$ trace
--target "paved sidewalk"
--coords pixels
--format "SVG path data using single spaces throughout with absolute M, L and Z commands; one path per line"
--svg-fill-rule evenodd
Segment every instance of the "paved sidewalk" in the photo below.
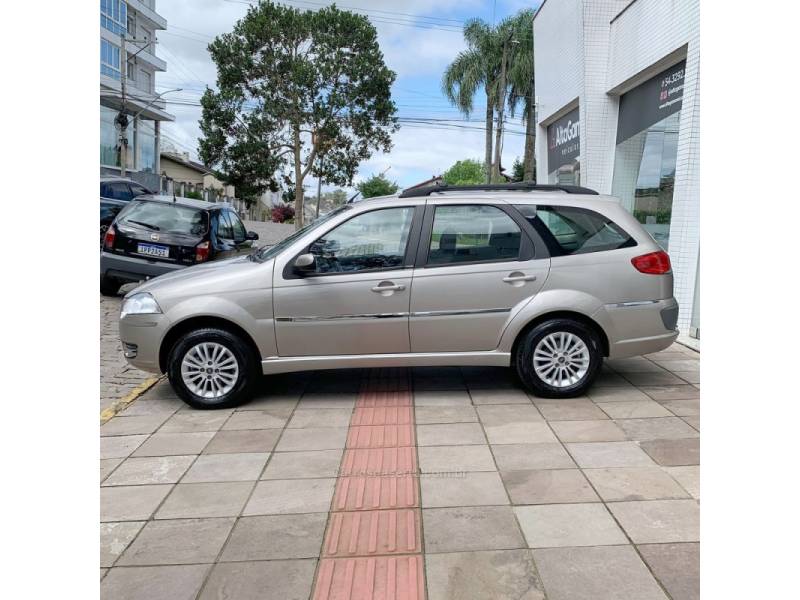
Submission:
M 586 398 L 556 401 L 531 397 L 518 387 L 506 369 L 440 368 L 320 372 L 265 378 L 258 399 L 235 410 L 195 411 L 182 404 L 162 381 L 101 428 L 101 594 L 106 599 L 274 598 L 279 599 L 373 598 L 484 599 L 690 599 L 699 597 L 699 373 L 699 354 L 676 344 L 668 350 L 645 358 L 610 361 Z

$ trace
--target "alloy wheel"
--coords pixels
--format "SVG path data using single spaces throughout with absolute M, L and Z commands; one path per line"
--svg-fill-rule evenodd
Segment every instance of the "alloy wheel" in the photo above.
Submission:
M 234 354 L 224 345 L 214 342 L 202 342 L 190 348 L 185 354 L 181 364 L 181 375 L 183 382 L 192 393 L 200 397 L 215 399 L 226 395 L 233 389 L 239 379 L 239 364 Z
M 561 331 L 548 334 L 539 341 L 534 350 L 533 359 L 534 370 L 540 379 L 545 383 L 556 388 L 563 388 L 578 384 L 586 375 L 590 365 L 590 356 L 589 349 L 584 341 L 573 333 Z

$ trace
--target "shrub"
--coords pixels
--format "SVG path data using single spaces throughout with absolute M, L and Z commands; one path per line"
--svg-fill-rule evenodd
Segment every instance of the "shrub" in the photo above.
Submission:
M 295 214 L 294 208 L 285 204 L 282 204 L 277 206 L 273 207 L 271 217 L 273 222 L 279 223 L 283 223 L 289 220 L 294 218 Z

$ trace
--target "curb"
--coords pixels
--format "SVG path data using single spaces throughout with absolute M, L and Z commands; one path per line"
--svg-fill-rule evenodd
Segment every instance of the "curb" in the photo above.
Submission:
M 159 381 L 165 377 L 163 375 L 159 377 L 150 378 L 146 380 L 121 399 L 116 401 L 110 406 L 101 411 L 100 416 L 100 425 L 104 424 L 132 402 L 151 388 Z

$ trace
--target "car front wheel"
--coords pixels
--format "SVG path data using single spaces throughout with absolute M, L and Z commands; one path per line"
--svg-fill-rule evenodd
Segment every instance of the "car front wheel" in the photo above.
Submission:
M 227 408 L 241 404 L 250 397 L 258 376 L 258 362 L 253 352 L 245 342 L 236 335 L 223 329 L 211 328 L 204 328 L 187 333 L 175 343 L 168 357 L 168 376 L 173 389 L 186 403 L 195 408 L 202 409 Z
M 582 395 L 595 379 L 602 363 L 603 356 L 600 342 L 597 335 L 593 329 L 578 321 L 558 318 L 549 320 L 539 324 L 526 333 L 520 343 L 516 355 L 516 370 L 523 383 L 537 396 L 548 398 L 567 398 Z

